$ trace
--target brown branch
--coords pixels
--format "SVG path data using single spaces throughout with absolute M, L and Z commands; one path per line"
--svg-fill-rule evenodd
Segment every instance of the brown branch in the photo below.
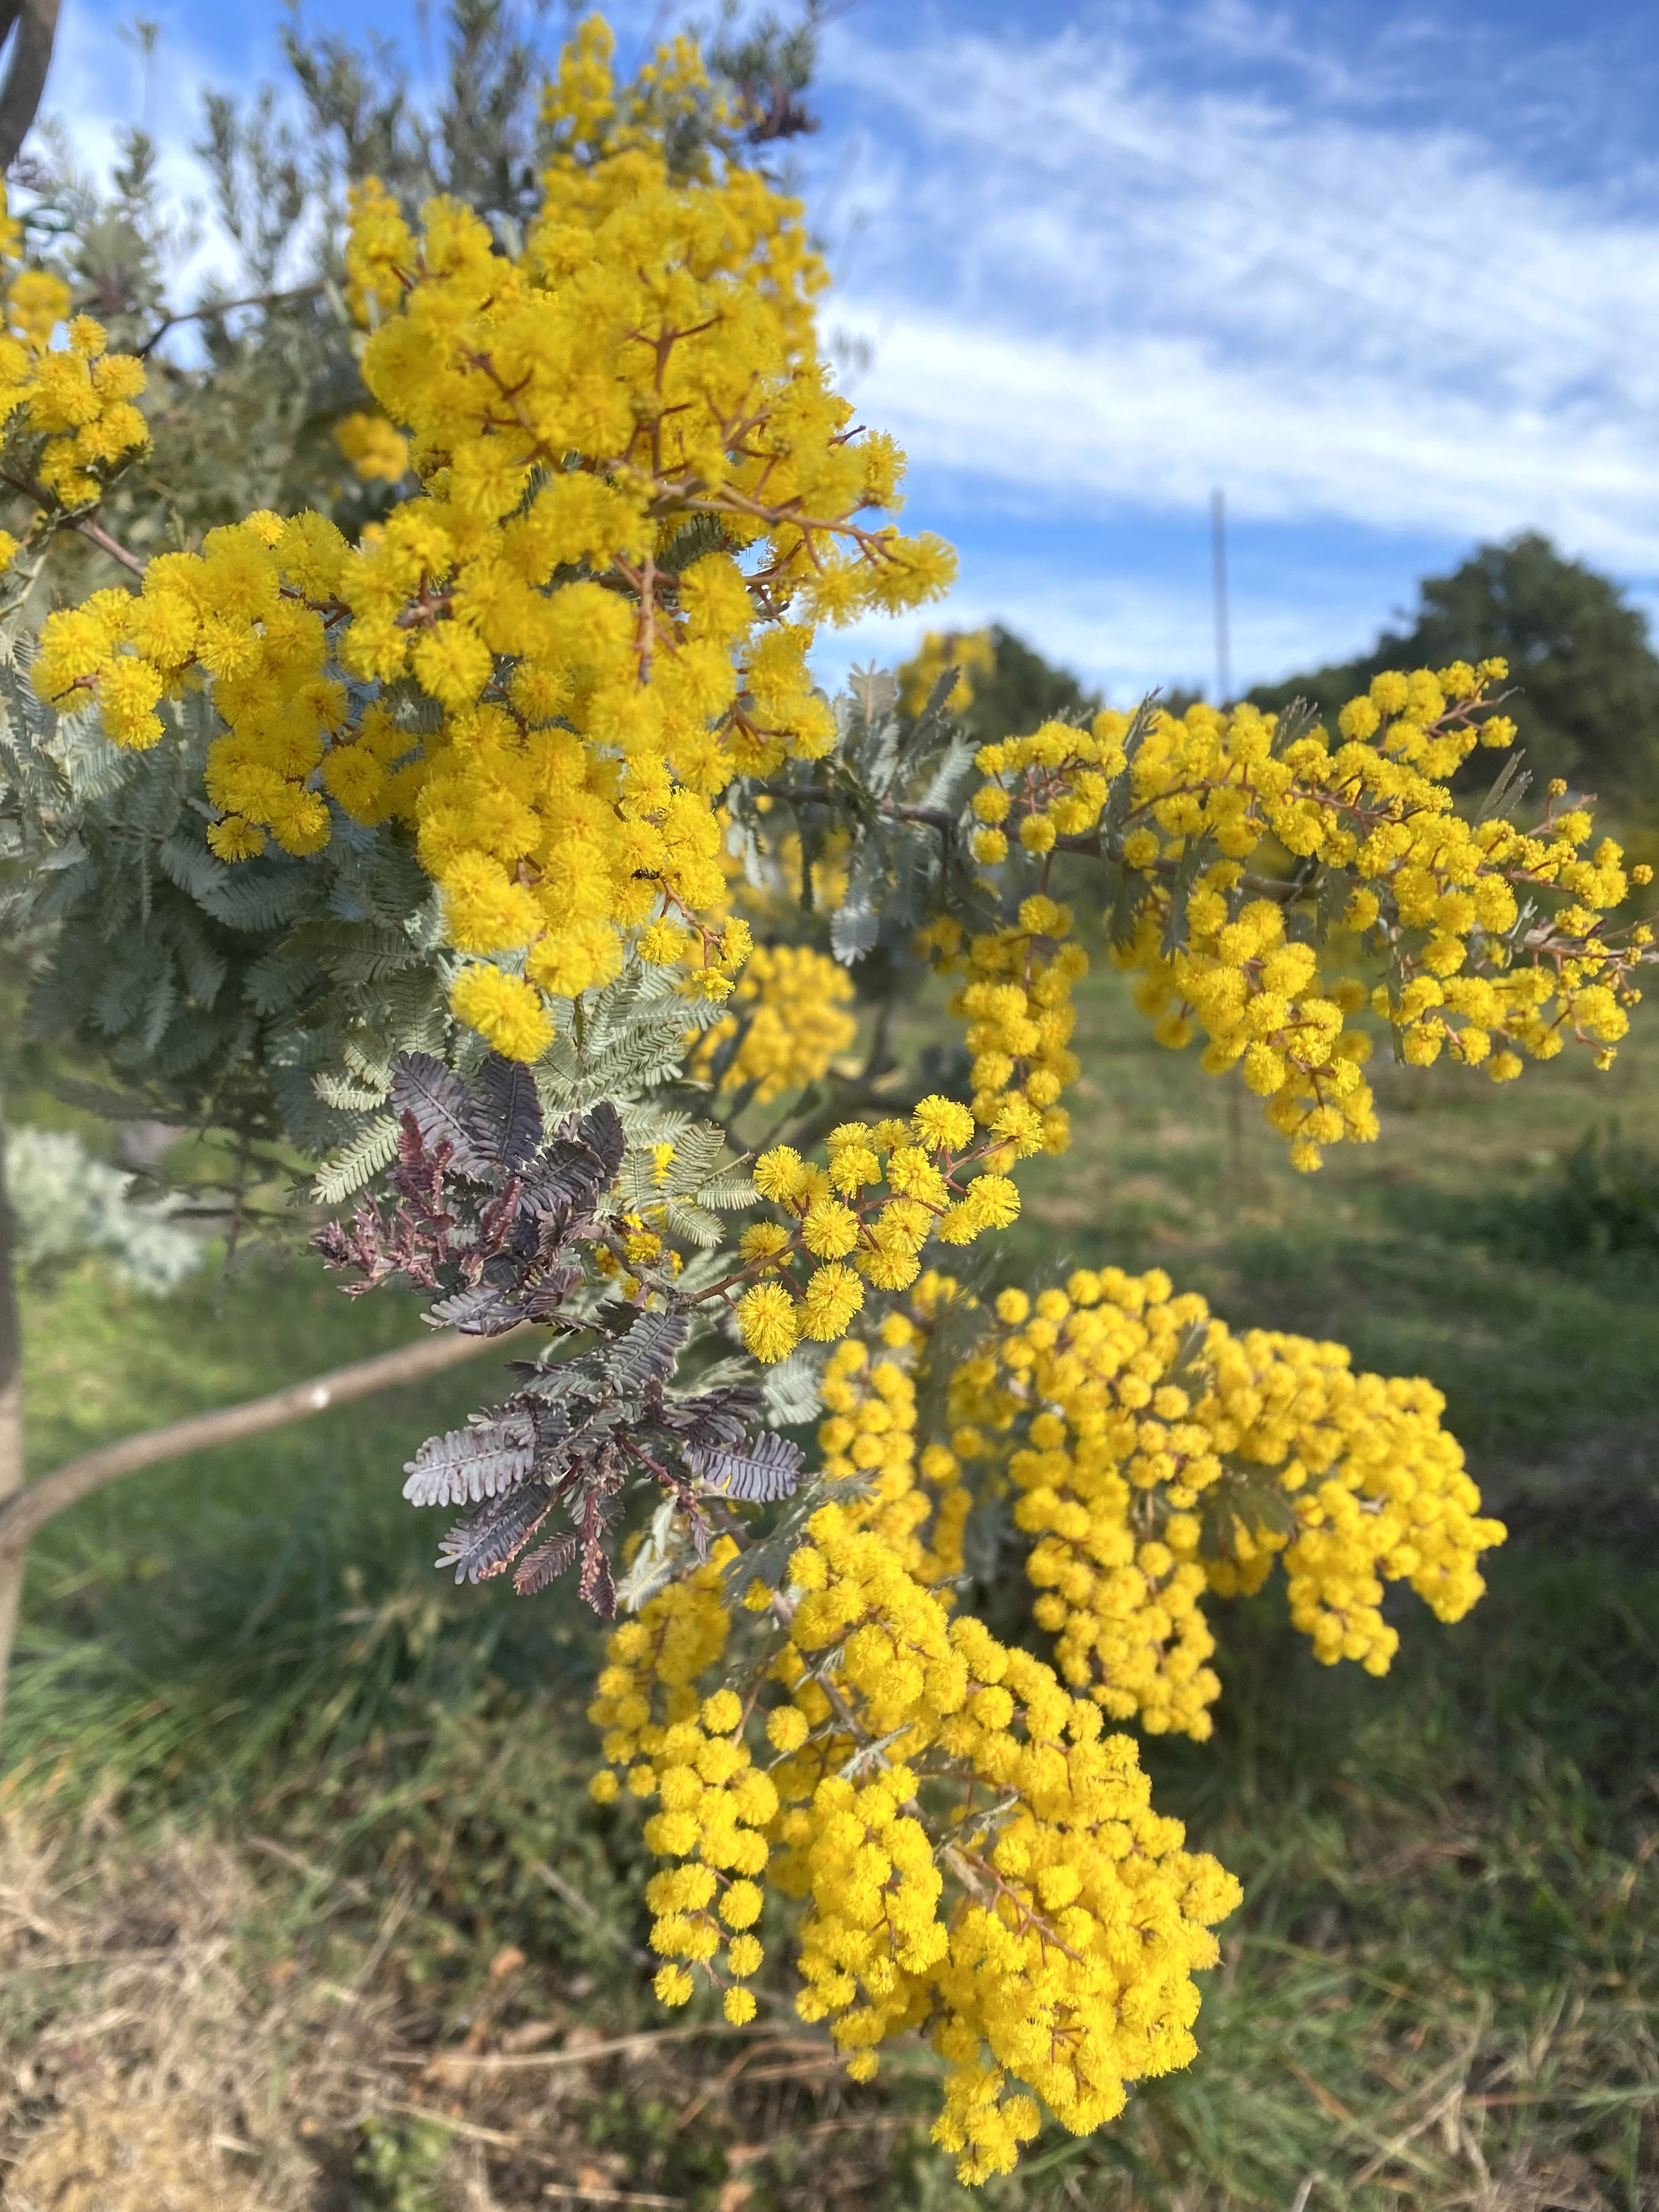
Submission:
M 21 6 L 8 9 L 6 28 L 21 16 L 12 44 L 3 88 L 0 92 L 0 171 L 9 167 L 16 157 L 36 115 L 52 58 L 60 0 L 21 0 Z
M 143 577 L 149 565 L 88 516 L 64 514 L 55 519 L 59 526 L 72 528 L 134 574 Z M 52 495 L 32 479 L 0 470 L 0 480 L 39 505 L 49 507 Z
M 13 1621 L 28 1544 L 41 1528 L 58 1513 L 114 1481 L 151 1465 L 245 1439 L 390 1388 L 417 1385 L 472 1358 L 492 1346 L 510 1343 L 528 1332 L 517 1328 L 490 1338 L 447 1332 L 359 1361 L 251 1401 L 138 1433 L 71 1460 L 33 1483 L 0 1498 L 0 1627 L 6 1626 L 9 1601 Z M 0 1644 L 0 1717 L 3 1716 L 5 1678 L 10 1654 L 9 1634 Z
M 133 1435 L 74 1459 L 0 1503 L 0 1559 L 25 1545 L 46 1522 L 67 1507 L 121 1477 L 158 1462 L 236 1442 L 395 1386 L 418 1384 L 520 1335 L 515 1329 L 489 1339 L 446 1332 L 357 1362 L 255 1399 Z
M 314 296 L 324 289 L 320 280 L 287 290 L 271 291 L 226 301 L 211 300 L 192 309 L 168 313 L 148 338 L 137 349 L 137 358 L 146 359 L 163 336 L 172 328 L 193 319 L 206 319 L 251 307 L 270 307 Z

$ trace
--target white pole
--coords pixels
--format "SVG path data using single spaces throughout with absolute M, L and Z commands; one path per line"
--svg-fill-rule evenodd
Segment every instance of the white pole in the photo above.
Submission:
M 1231 701 L 1231 679 L 1224 494 L 1218 487 L 1212 494 L 1212 572 L 1217 704 L 1224 708 Z

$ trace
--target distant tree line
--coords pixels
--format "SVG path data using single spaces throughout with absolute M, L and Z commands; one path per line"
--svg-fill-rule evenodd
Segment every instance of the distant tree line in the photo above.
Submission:
M 1645 617 L 1612 580 L 1562 553 L 1540 532 L 1525 532 L 1503 544 L 1483 544 L 1452 573 L 1422 580 L 1416 611 L 1382 632 L 1370 652 L 1255 687 L 1248 695 L 1257 705 L 1280 710 L 1297 696 L 1311 700 L 1328 718 L 1386 668 L 1449 664 L 1501 654 L 1509 662 L 1513 695 L 1506 702 L 1535 783 L 1562 776 L 1574 790 L 1595 794 L 1611 813 L 1633 823 L 1659 822 L 1659 666 Z M 973 698 L 961 719 L 982 741 L 1032 729 L 1048 718 L 1079 718 L 1097 709 L 1100 697 L 1002 624 L 988 630 L 993 665 L 972 672 Z M 1180 714 L 1199 695 L 1171 686 L 1161 694 L 1164 704 Z M 1476 776 L 1490 765 L 1477 759 Z
M 1527 532 L 1503 544 L 1483 544 L 1450 574 L 1425 578 L 1408 628 L 1384 630 L 1370 653 L 1255 688 L 1249 695 L 1259 705 L 1280 708 L 1299 695 L 1331 714 L 1387 667 L 1444 665 L 1499 653 L 1508 660 L 1514 694 L 1506 702 L 1534 781 L 1562 776 L 1574 790 L 1594 793 L 1616 815 L 1644 821 L 1659 814 L 1659 667 L 1645 618 L 1614 583 L 1587 565 L 1564 556 L 1545 535 Z

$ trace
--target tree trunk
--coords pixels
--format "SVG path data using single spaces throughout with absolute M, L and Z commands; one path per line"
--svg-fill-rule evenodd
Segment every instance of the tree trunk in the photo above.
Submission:
M 17 155 L 37 113 L 52 55 L 60 0 L 21 0 L 21 5 L 9 5 L 0 15 L 7 23 L 16 21 L 3 86 L 0 92 L 0 168 L 9 167 Z

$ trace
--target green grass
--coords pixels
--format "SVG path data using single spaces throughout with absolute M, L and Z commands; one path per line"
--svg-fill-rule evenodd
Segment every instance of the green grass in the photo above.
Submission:
M 456 1374 L 115 1485 L 49 1525 L 34 1544 L 7 1735 L 28 1770 L 70 1750 L 77 1773 L 130 1780 L 142 1803 L 158 1779 L 230 1804 L 271 1765 L 355 1754 L 373 1737 L 409 1732 L 408 1713 L 453 1707 L 488 1684 L 528 1690 L 590 1659 L 592 1636 L 580 1629 L 580 1662 L 572 1662 L 571 1626 L 556 1607 L 503 1607 L 497 1592 L 451 1591 L 429 1565 L 441 1516 L 416 1515 L 400 1499 L 403 1464 L 426 1433 L 456 1422 L 505 1378 L 488 1355 Z M 125 1296 L 90 1265 L 27 1304 L 25 1360 L 30 1465 L 42 1469 L 112 1437 L 248 1396 L 407 1340 L 419 1324 L 409 1299 L 348 1300 L 309 1263 L 257 1267 L 228 1282 L 204 1273 L 163 1303 Z
M 1659 2202 L 1659 1271 L 1639 1254 L 1609 1253 L 1557 1200 L 1583 1134 L 1616 1121 L 1634 1158 L 1659 1142 L 1659 1036 L 1643 1036 L 1605 1078 L 1558 1062 L 1498 1094 L 1480 1079 L 1379 1071 L 1385 1138 L 1297 1177 L 1253 1109 L 1151 1042 L 1114 979 L 1085 991 L 1074 1152 L 1031 1166 L 1009 1271 L 1058 1260 L 1163 1266 L 1231 1320 L 1338 1337 L 1369 1367 L 1431 1375 L 1484 1489 L 1512 1527 L 1480 1607 L 1453 1629 L 1401 1601 L 1402 1652 L 1386 1680 L 1315 1665 L 1273 1591 L 1218 1618 L 1224 1691 L 1212 1745 L 1149 1745 L 1157 1800 L 1240 1874 L 1248 1894 L 1206 1993 L 1196 2066 L 1137 2095 L 1121 2124 L 1086 2144 L 1046 2136 L 1019 2180 L 981 2192 L 990 2207 L 1595 2208 L 1640 2212 Z M 301 1987 L 380 1990 L 404 2045 L 442 2046 L 533 2019 L 614 2033 L 653 2019 L 637 1965 L 642 1871 L 633 1821 L 586 1804 L 586 1686 L 597 1642 L 566 1603 L 447 1590 L 428 1568 L 437 1516 L 411 1514 L 397 1495 L 410 1448 L 490 1389 L 489 1359 L 416 1397 L 365 1406 L 118 1486 L 54 1523 L 37 1544 L 6 1743 L 11 1793 L 99 1882 L 173 1832 L 230 1838 L 266 1869 L 238 1935 L 250 1977 L 285 1958 Z M 732 2073 L 729 2046 L 672 2045 L 644 2072 L 594 2066 L 554 2099 L 517 2075 L 449 2102 L 518 2148 L 437 2150 L 421 2123 L 317 2106 L 316 2161 L 338 2206 L 463 2204 L 462 2153 L 487 2160 L 494 2203 L 531 2205 L 551 2169 L 713 2209 L 945 2207 L 970 2201 L 925 2144 L 926 2055 L 847 2096 L 802 2058 Z M 350 1304 L 300 1266 L 191 1285 L 165 1306 L 124 1302 L 90 1270 L 28 1303 L 31 1449 L 40 1467 L 100 1438 L 289 1380 L 410 1334 L 411 1313 L 391 1297 Z M 39 2030 L 35 2000 L 0 1996 L 0 2048 Z M 492 1981 L 489 1964 L 516 1948 L 527 1963 Z
M 1317 1174 L 1297 1175 L 1254 1101 L 1200 1073 L 1194 1054 L 1162 1051 L 1115 978 L 1094 978 L 1080 997 L 1078 1048 L 1088 1073 L 1078 1089 L 1073 1152 L 1022 1170 L 1028 1197 L 1015 1242 L 1028 1264 L 1066 1249 L 1081 1264 L 1159 1265 L 1206 1294 L 1229 1320 L 1340 1338 L 1368 1365 L 1430 1374 L 1448 1394 L 1449 1419 L 1477 1460 L 1541 1460 L 1584 1433 L 1650 1415 L 1659 1394 L 1659 1300 L 1654 1267 L 1565 1250 L 1560 1266 L 1510 1249 L 1502 1224 L 1561 1170 L 1585 1133 L 1615 1123 L 1626 1137 L 1659 1148 L 1659 1040 L 1645 1023 L 1605 1075 L 1573 1054 L 1499 1089 L 1471 1072 L 1373 1066 L 1384 1133 L 1373 1146 L 1333 1147 Z

